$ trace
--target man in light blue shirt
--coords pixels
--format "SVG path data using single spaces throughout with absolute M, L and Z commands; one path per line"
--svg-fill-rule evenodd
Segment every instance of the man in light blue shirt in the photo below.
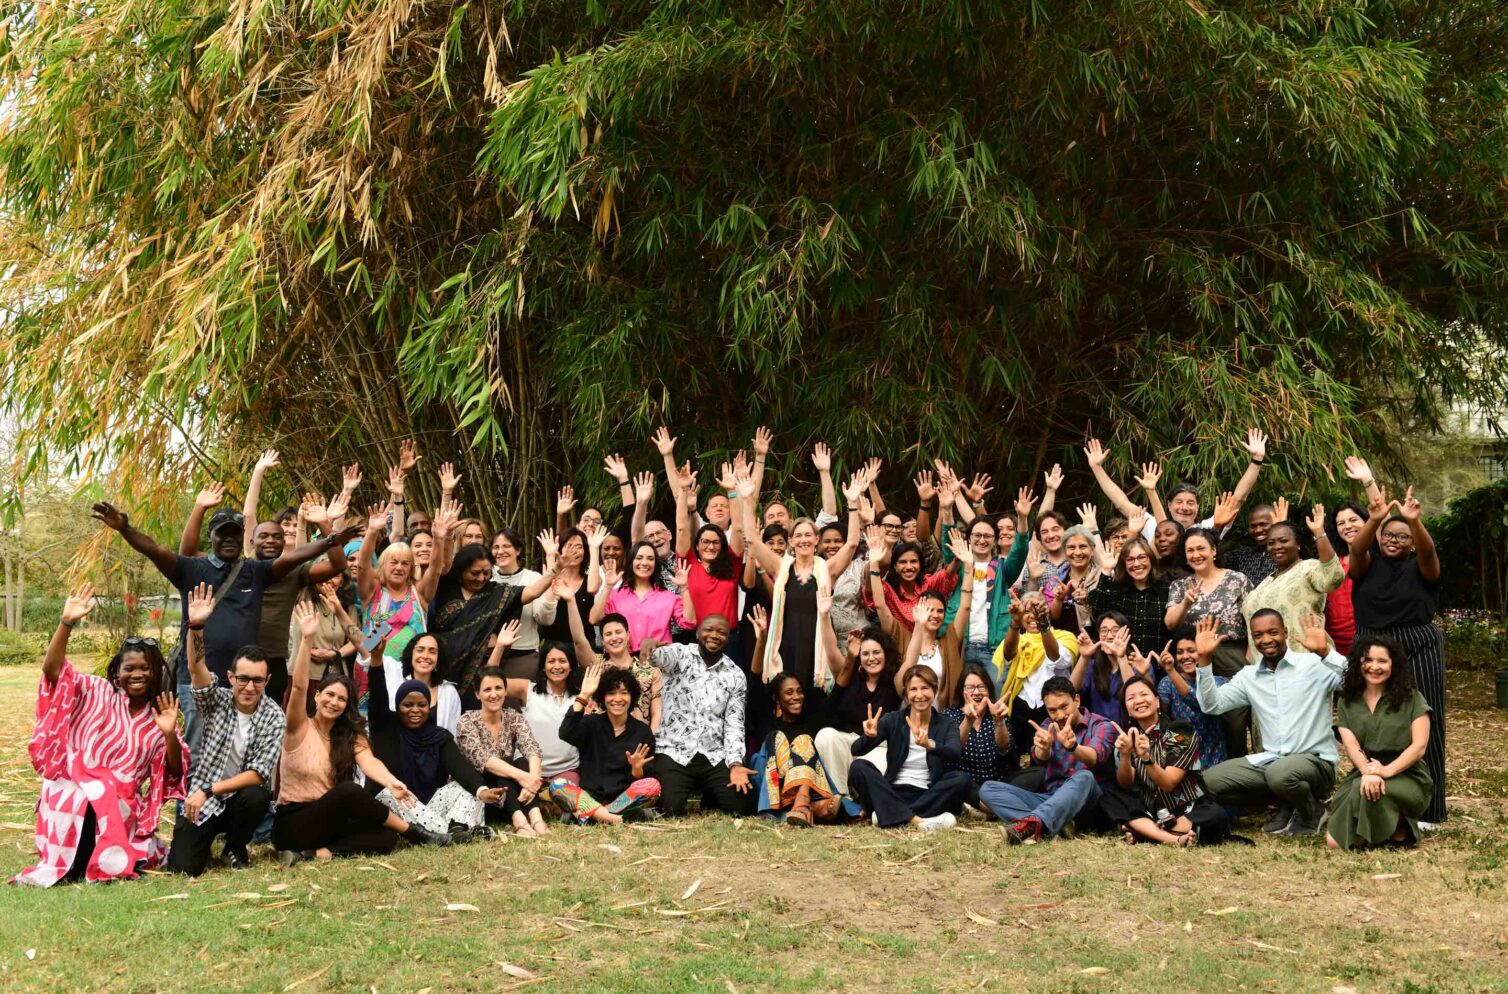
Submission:
M 1248 629 L 1260 658 L 1258 665 L 1245 667 L 1221 686 L 1216 684 L 1210 660 L 1222 641 L 1211 616 L 1201 620 L 1196 632 L 1196 698 L 1207 715 L 1249 707 L 1261 731 L 1263 751 L 1223 762 L 1203 773 L 1204 786 L 1219 803 L 1257 807 L 1277 801 L 1280 814 L 1267 829 L 1275 834 L 1298 835 L 1314 834 L 1320 828 L 1325 801 L 1335 785 L 1338 754 L 1332 728 L 1332 696 L 1346 669 L 1347 659 L 1328 647 L 1322 615 L 1305 616 L 1302 643 L 1310 652 L 1291 652 L 1282 614 L 1266 608 L 1251 616 Z M 1285 820 L 1283 810 L 1292 810 Z

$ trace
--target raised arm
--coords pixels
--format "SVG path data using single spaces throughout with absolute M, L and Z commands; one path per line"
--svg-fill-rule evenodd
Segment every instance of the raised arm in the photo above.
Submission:
M 64 604 L 59 623 L 45 651 L 42 666 L 43 676 L 49 685 L 56 684 L 66 658 L 66 650 L 73 628 L 85 618 L 95 605 L 94 589 L 91 583 L 86 582 L 69 594 Z
M 622 578 L 622 574 L 614 563 L 604 567 L 603 582 L 596 594 L 590 613 L 590 622 L 594 625 L 600 625 L 607 612 L 607 604 L 612 591 Z
M 100 502 L 92 505 L 92 517 L 119 534 L 131 548 L 144 556 L 170 581 L 176 580 L 178 557 L 130 524 L 127 514 L 108 502 Z
M 191 686 L 195 689 L 207 688 L 214 684 L 215 678 L 204 662 L 204 627 L 215 606 L 212 586 L 207 583 L 202 583 L 189 592 L 186 606 L 187 642 L 185 653 Z
M 322 503 L 317 494 L 310 494 L 303 511 L 304 521 L 319 528 L 322 535 L 328 536 L 336 530 L 349 530 L 340 524 L 344 519 L 349 499 L 343 491 L 326 504 Z M 344 548 L 344 543 L 330 548 L 326 559 L 315 563 L 309 573 L 310 585 L 322 583 L 345 573 L 347 564 Z M 451 552 L 448 548 L 435 550 L 438 561 L 435 566 L 442 572 L 447 569 Z
M 773 439 L 772 432 L 765 426 L 760 426 L 756 428 L 752 442 L 752 448 L 754 455 L 751 474 L 754 484 L 754 491 L 756 495 L 761 492 L 769 454 Z
M 416 589 L 419 597 L 426 608 L 434 601 L 441 576 L 448 571 L 450 562 L 451 534 L 455 530 L 460 518 L 460 507 L 448 498 L 442 498 L 440 506 L 434 516 L 431 528 L 434 541 L 434 555 L 436 560 L 417 582 Z
M 249 557 L 254 554 L 253 539 L 258 523 L 257 512 L 260 500 L 260 494 L 266 474 L 270 469 L 280 465 L 279 454 L 276 449 L 268 449 L 263 452 L 255 464 L 249 483 L 243 508 L 244 528 L 243 554 Z
M 194 556 L 198 550 L 204 516 L 210 508 L 217 506 L 223 499 L 225 488 L 223 483 L 211 483 L 199 493 L 189 515 L 180 539 L 179 554 L 188 557 Z
M 1129 517 L 1135 506 L 1123 489 L 1111 479 L 1104 467 L 1108 453 L 1098 439 L 1090 438 L 1083 450 L 1090 469 L 1101 490 L 1122 515 Z
M 651 440 L 661 454 L 666 475 L 667 483 L 673 494 L 679 492 L 680 486 L 681 474 L 675 460 L 675 446 L 677 439 L 669 435 L 667 427 L 661 426 L 652 437 Z
M 1218 627 L 1218 620 L 1212 614 L 1197 622 L 1195 638 L 1198 656 L 1196 672 L 1196 699 L 1202 711 L 1207 714 L 1218 714 L 1248 706 L 1249 701 L 1238 675 L 1223 685 L 1217 685 L 1211 665 L 1214 654 L 1222 642 Z
M 388 525 L 390 505 L 377 504 L 370 507 L 366 518 L 362 544 L 357 553 L 357 579 L 358 593 L 362 603 L 368 602 L 376 592 L 379 582 L 376 570 L 373 564 L 378 542 Z
M 757 566 L 772 576 L 777 575 L 782 565 L 782 558 L 766 545 L 754 520 L 755 484 L 751 473 L 746 471 L 737 477 L 737 490 L 740 496 L 744 518 L 744 528 L 747 545 Z
M 676 524 L 675 543 L 675 555 L 683 559 L 689 558 L 693 551 L 693 534 L 692 511 L 696 501 L 696 473 L 682 486 L 676 486 L 672 480 L 672 491 L 675 501 L 675 520 Z
M 1410 527 L 1418 560 L 1418 568 L 1421 576 L 1427 581 L 1434 582 L 1439 580 L 1441 573 L 1441 564 L 1432 538 L 1424 525 L 1422 517 L 1422 505 L 1413 495 L 1413 489 L 1410 485 L 1398 511 Z
M 947 633 L 962 639 L 967 631 L 971 612 L 973 583 L 966 580 L 960 583 L 958 607 Z M 957 563 L 961 577 L 971 577 L 974 566 L 973 554 L 968 541 L 961 533 L 959 529 L 954 529 L 949 536 L 951 551 Z
M 730 551 L 742 559 L 745 553 L 743 498 L 737 488 L 737 478 L 732 463 L 723 463 L 718 478 L 718 485 L 723 492 L 728 495 L 731 503 L 729 533 L 727 539 Z
M 866 474 L 861 469 L 844 489 L 844 495 L 849 507 L 847 533 L 844 545 L 834 554 L 827 564 L 829 575 L 835 577 L 841 575 L 852 562 L 858 548 L 861 528 L 861 517 L 859 507 L 859 501 L 867 486 Z
M 1372 548 L 1376 540 L 1378 531 L 1394 506 L 1387 498 L 1386 489 L 1377 485 L 1375 497 L 1369 492 L 1368 516 L 1350 547 L 1350 553 L 1348 574 L 1353 581 L 1367 574 L 1370 569 Z
M 1250 428 L 1242 445 L 1249 455 L 1249 462 L 1237 484 L 1233 493 L 1238 503 L 1244 503 L 1255 486 L 1265 461 L 1268 436 L 1256 428 Z
M 1356 455 L 1346 456 L 1344 461 L 1346 474 L 1348 478 L 1362 485 L 1369 503 L 1379 498 L 1381 492 L 1367 461 Z
M 828 664 L 828 669 L 835 675 L 843 669 L 845 660 L 844 654 L 839 647 L 837 637 L 831 622 L 831 613 L 833 606 L 833 598 L 831 586 L 823 586 L 817 592 L 818 632 L 822 649 Z
M 630 492 L 633 510 L 631 516 L 628 546 L 643 540 L 647 524 L 647 516 L 654 493 L 654 479 L 652 473 L 639 473 Z
M 1055 463 L 1044 475 L 1044 492 L 1038 512 L 1039 517 L 1046 514 L 1054 509 L 1057 494 L 1062 484 L 1063 478 L 1063 472 L 1060 465 Z
M 289 701 L 301 702 L 307 699 L 311 647 L 319 629 L 319 616 L 313 605 L 306 601 L 301 600 L 295 604 L 292 617 L 300 633 L 299 646 L 290 668 Z M 305 708 L 301 706 L 287 707 L 285 734 L 290 741 L 308 720 Z M 373 687 L 372 699 L 381 696 L 386 699 L 385 686 Z M 381 646 L 374 655 L 374 659 L 380 659 Z
M 918 495 L 917 536 L 920 542 L 930 541 L 933 535 L 931 505 L 938 496 L 932 472 L 927 470 L 922 470 L 915 476 L 914 483 Z
M 818 442 L 814 447 L 812 457 L 813 466 L 818 471 L 821 491 L 821 510 L 827 515 L 837 517 L 837 498 L 831 471 L 831 453 L 826 443 Z

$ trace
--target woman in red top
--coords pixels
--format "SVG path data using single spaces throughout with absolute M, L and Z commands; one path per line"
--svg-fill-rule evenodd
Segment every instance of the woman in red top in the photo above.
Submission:
M 725 491 L 733 494 L 733 517 L 727 537 L 716 524 L 705 523 L 693 532 L 691 515 L 697 496 L 694 473 L 682 481 L 686 484 L 678 489 L 676 513 L 676 556 L 689 572 L 688 586 L 696 617 L 701 620 L 712 614 L 719 614 L 733 627 L 739 621 L 738 602 L 738 582 L 744 550 L 742 502 L 735 489 L 731 465 L 724 464 L 721 482 Z
M 1349 576 L 1350 559 L 1349 548 L 1351 542 L 1361 530 L 1366 520 L 1366 511 L 1354 501 L 1344 501 L 1337 508 L 1331 517 L 1332 529 L 1338 541 L 1336 548 L 1340 553 L 1340 562 L 1347 575 L 1339 587 L 1327 595 L 1325 614 L 1327 632 L 1335 644 L 1337 652 L 1348 656 L 1355 636 L 1354 611 L 1351 598 L 1352 582 Z

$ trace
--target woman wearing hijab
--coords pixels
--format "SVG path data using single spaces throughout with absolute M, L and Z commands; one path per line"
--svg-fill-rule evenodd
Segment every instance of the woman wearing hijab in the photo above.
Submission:
M 394 814 L 437 835 L 448 835 L 454 842 L 492 837 L 483 823 L 485 803 L 499 803 L 503 798 L 503 788 L 487 787 L 480 772 L 464 756 L 450 733 L 435 723 L 429 684 L 411 677 L 398 685 L 396 715 L 382 695 L 373 694 L 369 706 L 372 753 L 399 777 L 409 796 L 401 798 L 385 787 L 376 798 Z

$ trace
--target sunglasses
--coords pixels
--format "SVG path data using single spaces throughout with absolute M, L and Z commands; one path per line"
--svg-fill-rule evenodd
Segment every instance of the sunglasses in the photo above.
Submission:
M 154 638 L 128 637 L 123 640 L 122 645 L 123 649 L 130 648 L 143 647 L 141 646 L 156 648 L 158 645 L 158 640 Z

